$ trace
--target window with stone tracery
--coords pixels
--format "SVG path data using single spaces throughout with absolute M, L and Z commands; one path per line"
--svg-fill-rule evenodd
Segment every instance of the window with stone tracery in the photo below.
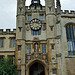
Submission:
M 69 56 L 71 56 L 75 55 L 75 24 L 70 24 L 66 26 L 66 30 L 67 40 L 68 52 Z
M 40 20 L 44 20 L 44 15 L 42 14 L 40 14 Z
M 10 41 L 10 46 L 11 48 L 15 47 L 15 44 L 16 42 L 15 38 L 11 38 Z
M 27 45 L 27 54 L 30 54 L 31 52 L 31 45 Z
M 42 53 L 46 53 L 46 45 L 42 45 Z
M 33 36 L 36 35 L 34 36 L 41 35 L 41 29 L 37 30 L 31 30 L 31 33 Z

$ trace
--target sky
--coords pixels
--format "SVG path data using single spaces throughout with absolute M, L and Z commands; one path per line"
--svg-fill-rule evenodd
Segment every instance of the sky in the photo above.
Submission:
M 11 30 L 16 28 L 16 14 L 17 10 L 16 12 L 17 6 L 17 0 L 0 0 L 0 29 L 5 29 L 3 30 L 7 29 L 11 29 Z M 75 10 L 75 0 L 60 0 L 61 2 L 61 6 L 62 8 L 60 9 L 65 10 Z M 26 0 L 26 5 L 29 6 L 31 2 L 31 0 Z M 45 0 L 40 0 L 42 5 L 45 5 L 45 1 L 44 3 Z

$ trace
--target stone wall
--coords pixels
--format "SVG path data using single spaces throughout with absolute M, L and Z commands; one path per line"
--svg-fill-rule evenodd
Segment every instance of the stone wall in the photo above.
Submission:
M 67 75 L 75 75 L 75 58 L 74 57 L 70 58 L 72 57 L 68 58 L 70 57 L 66 58 L 68 57 L 64 58 L 66 59 L 66 65 L 67 71 Z

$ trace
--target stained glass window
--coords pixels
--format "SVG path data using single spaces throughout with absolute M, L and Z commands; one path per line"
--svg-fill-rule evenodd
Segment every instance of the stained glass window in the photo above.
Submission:
M 67 41 L 68 51 L 69 56 L 71 56 L 75 55 L 75 25 L 69 24 L 71 25 L 67 25 L 66 28 Z

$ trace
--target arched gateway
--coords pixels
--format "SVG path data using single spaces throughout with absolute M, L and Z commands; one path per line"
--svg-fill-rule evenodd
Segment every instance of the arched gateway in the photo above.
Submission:
M 45 70 L 43 65 L 38 62 L 36 62 L 30 66 L 29 71 L 29 75 L 45 75 Z
M 30 75 L 47 75 L 47 70 L 46 65 L 42 62 L 38 60 L 34 60 L 36 61 L 31 62 L 28 64 L 27 73 L 25 74 Z

